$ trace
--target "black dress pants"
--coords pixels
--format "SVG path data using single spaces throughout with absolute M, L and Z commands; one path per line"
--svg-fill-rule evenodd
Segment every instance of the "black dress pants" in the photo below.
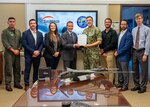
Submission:
M 133 79 L 135 87 L 140 87 L 142 89 L 146 89 L 147 84 L 148 82 L 148 58 L 147 61 L 143 62 L 142 59 L 142 58 L 144 54 L 145 49 L 135 50 L 134 48 L 133 50 L 132 65 L 133 71 L 136 73 L 133 73 Z M 143 75 L 140 76 L 140 71 L 139 73 L 140 70 L 139 69 L 141 68 L 141 74 Z M 141 77 L 141 83 L 140 81 L 140 77 Z M 139 67 L 140 64 L 140 68 Z

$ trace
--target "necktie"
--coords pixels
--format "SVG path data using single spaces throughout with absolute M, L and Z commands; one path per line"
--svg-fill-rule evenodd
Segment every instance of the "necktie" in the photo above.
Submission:
M 72 33 L 71 31 L 70 35 L 72 39 L 72 40 L 74 44 L 74 38 Z
M 136 34 L 136 35 L 135 48 L 138 49 L 139 47 L 139 40 L 140 32 L 140 28 L 139 26 Z

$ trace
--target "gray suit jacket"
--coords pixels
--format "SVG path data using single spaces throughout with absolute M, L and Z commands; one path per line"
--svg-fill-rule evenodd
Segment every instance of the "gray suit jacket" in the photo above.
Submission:
M 72 32 L 72 38 L 70 35 L 68 31 L 67 31 L 63 33 L 61 37 L 62 41 L 62 54 L 63 60 L 67 61 L 71 61 L 75 59 L 77 56 L 77 49 L 72 46 L 77 43 L 78 39 L 76 33 Z

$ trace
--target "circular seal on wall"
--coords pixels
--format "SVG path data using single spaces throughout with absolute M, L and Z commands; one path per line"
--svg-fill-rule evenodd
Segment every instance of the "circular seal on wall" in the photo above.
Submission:
M 77 24 L 80 28 L 84 28 L 87 27 L 86 18 L 85 16 L 80 16 L 77 20 Z

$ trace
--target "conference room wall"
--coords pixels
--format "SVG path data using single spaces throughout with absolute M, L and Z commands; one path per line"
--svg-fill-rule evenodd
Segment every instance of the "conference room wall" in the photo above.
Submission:
M 121 5 L 119 4 L 110 4 L 109 7 L 109 16 L 112 20 L 114 22 L 119 22 L 120 24 L 120 15 L 121 17 L 120 13 L 121 9 Z M 116 30 L 118 33 L 120 29 L 120 27 L 117 29 Z
M 8 27 L 7 21 L 8 19 L 8 17 L 12 16 L 16 18 L 16 28 L 18 28 L 22 31 L 24 31 L 25 27 L 25 5 L 23 4 L 15 4 L 3 3 L 1 4 L 0 5 L 0 35 L 2 31 L 2 30 Z M 4 49 L 3 48 L 1 41 L 1 37 L 0 39 L 0 50 Z

